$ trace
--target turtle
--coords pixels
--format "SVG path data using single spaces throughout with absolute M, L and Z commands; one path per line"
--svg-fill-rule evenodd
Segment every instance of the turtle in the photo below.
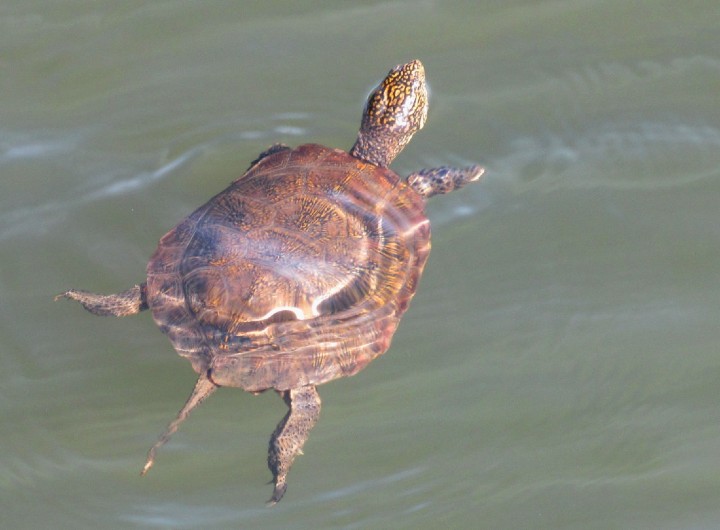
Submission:
M 316 386 L 342 377 L 353 376 L 388 349 L 395 331 L 415 292 L 430 251 L 430 224 L 423 210 L 428 197 L 449 192 L 479 179 L 485 170 L 479 165 L 458 168 L 445 166 L 417 171 L 404 179 L 387 167 L 426 121 L 428 105 L 424 66 L 418 59 L 394 67 L 369 95 L 355 143 L 349 151 L 310 143 L 293 148 L 278 143 L 261 153 L 244 174 L 165 234 L 148 262 L 146 280 L 125 291 L 110 296 L 71 288 L 55 297 L 75 300 L 94 315 L 122 317 L 150 309 L 157 326 L 167 335 L 178 354 L 188 359 L 199 378 L 187 402 L 149 451 L 141 474 L 146 474 L 155 461 L 157 450 L 167 441 L 192 410 L 219 387 L 237 387 L 254 394 L 275 389 L 289 409 L 270 437 L 267 462 L 275 484 L 268 505 L 280 502 L 287 488 L 287 474 L 319 417 L 321 402 Z

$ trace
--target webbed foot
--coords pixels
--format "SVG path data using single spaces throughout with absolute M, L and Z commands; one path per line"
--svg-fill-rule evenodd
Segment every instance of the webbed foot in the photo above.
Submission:
M 408 176 L 407 181 L 410 186 L 423 197 L 428 198 L 438 194 L 444 194 L 460 188 L 469 183 L 478 180 L 483 174 L 485 170 L 482 166 L 476 165 L 463 168 L 458 168 L 445 166 L 421 170 Z
M 146 297 L 146 284 L 142 283 L 120 293 L 107 295 L 97 294 L 82 290 L 71 289 L 60 294 L 55 297 L 55 301 L 65 298 L 77 301 L 88 311 L 99 316 L 113 316 L 120 317 L 135 314 L 148 308 Z
M 249 170 L 259 162 L 265 158 L 278 152 L 291 150 L 291 148 L 285 144 L 279 143 L 273 143 L 270 147 L 259 154 L 257 158 L 250 163 L 248 170 Z
M 272 506 L 281 500 L 287 488 L 286 477 L 296 456 L 302 453 L 302 448 L 311 430 L 318 420 L 321 407 L 321 401 L 315 386 L 308 386 L 297 389 L 279 392 L 290 409 L 278 425 L 271 437 L 269 445 L 268 466 L 273 474 L 274 488 L 273 494 L 267 504 Z

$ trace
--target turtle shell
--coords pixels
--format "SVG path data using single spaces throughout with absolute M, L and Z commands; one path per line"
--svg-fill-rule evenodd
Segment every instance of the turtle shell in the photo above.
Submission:
M 147 267 L 147 300 L 157 324 L 169 337 L 178 353 L 191 361 L 196 372 L 206 374 L 216 385 L 239 387 L 248 391 L 283 390 L 318 384 L 340 377 L 353 375 L 389 348 L 391 338 L 417 287 L 430 247 L 430 225 L 424 213 L 424 199 L 391 170 L 366 163 L 340 150 L 311 144 L 265 156 L 237 180 L 163 236 Z

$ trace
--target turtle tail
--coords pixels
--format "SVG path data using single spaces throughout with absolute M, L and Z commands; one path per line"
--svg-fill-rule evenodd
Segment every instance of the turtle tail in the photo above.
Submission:
M 205 374 L 201 374 L 197 381 L 192 393 L 176 417 L 168 426 L 148 452 L 146 462 L 140 474 L 144 476 L 154 464 L 157 450 L 169 441 L 170 437 L 177 431 L 179 426 L 188 416 L 190 412 L 209 396 L 218 388 Z

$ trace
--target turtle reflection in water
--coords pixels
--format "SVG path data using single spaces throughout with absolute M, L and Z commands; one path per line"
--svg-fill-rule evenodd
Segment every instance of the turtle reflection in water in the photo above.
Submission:
M 258 156 L 246 173 L 163 236 L 149 262 L 146 281 L 118 294 L 104 295 L 71 289 L 58 296 L 76 300 L 94 315 L 128 316 L 149 308 L 157 325 L 166 333 L 179 355 L 188 358 L 199 377 L 190 398 L 148 454 L 143 474 L 153 465 L 157 449 L 168 440 L 192 409 L 221 386 L 238 387 L 254 394 L 274 388 L 290 409 L 272 434 L 269 445 L 268 465 L 274 477 L 273 505 L 285 495 L 287 473 L 317 421 L 321 405 L 316 386 L 341 377 L 354 375 L 387 350 L 401 317 L 414 294 L 430 250 L 430 224 L 424 213 L 425 200 L 433 195 L 447 193 L 479 178 L 484 171 L 479 165 L 465 168 L 442 167 L 418 171 L 404 180 L 387 167 L 425 122 L 428 108 L 424 68 L 418 60 L 394 67 L 368 98 L 357 139 L 350 152 L 309 143 L 293 149 L 278 143 Z

